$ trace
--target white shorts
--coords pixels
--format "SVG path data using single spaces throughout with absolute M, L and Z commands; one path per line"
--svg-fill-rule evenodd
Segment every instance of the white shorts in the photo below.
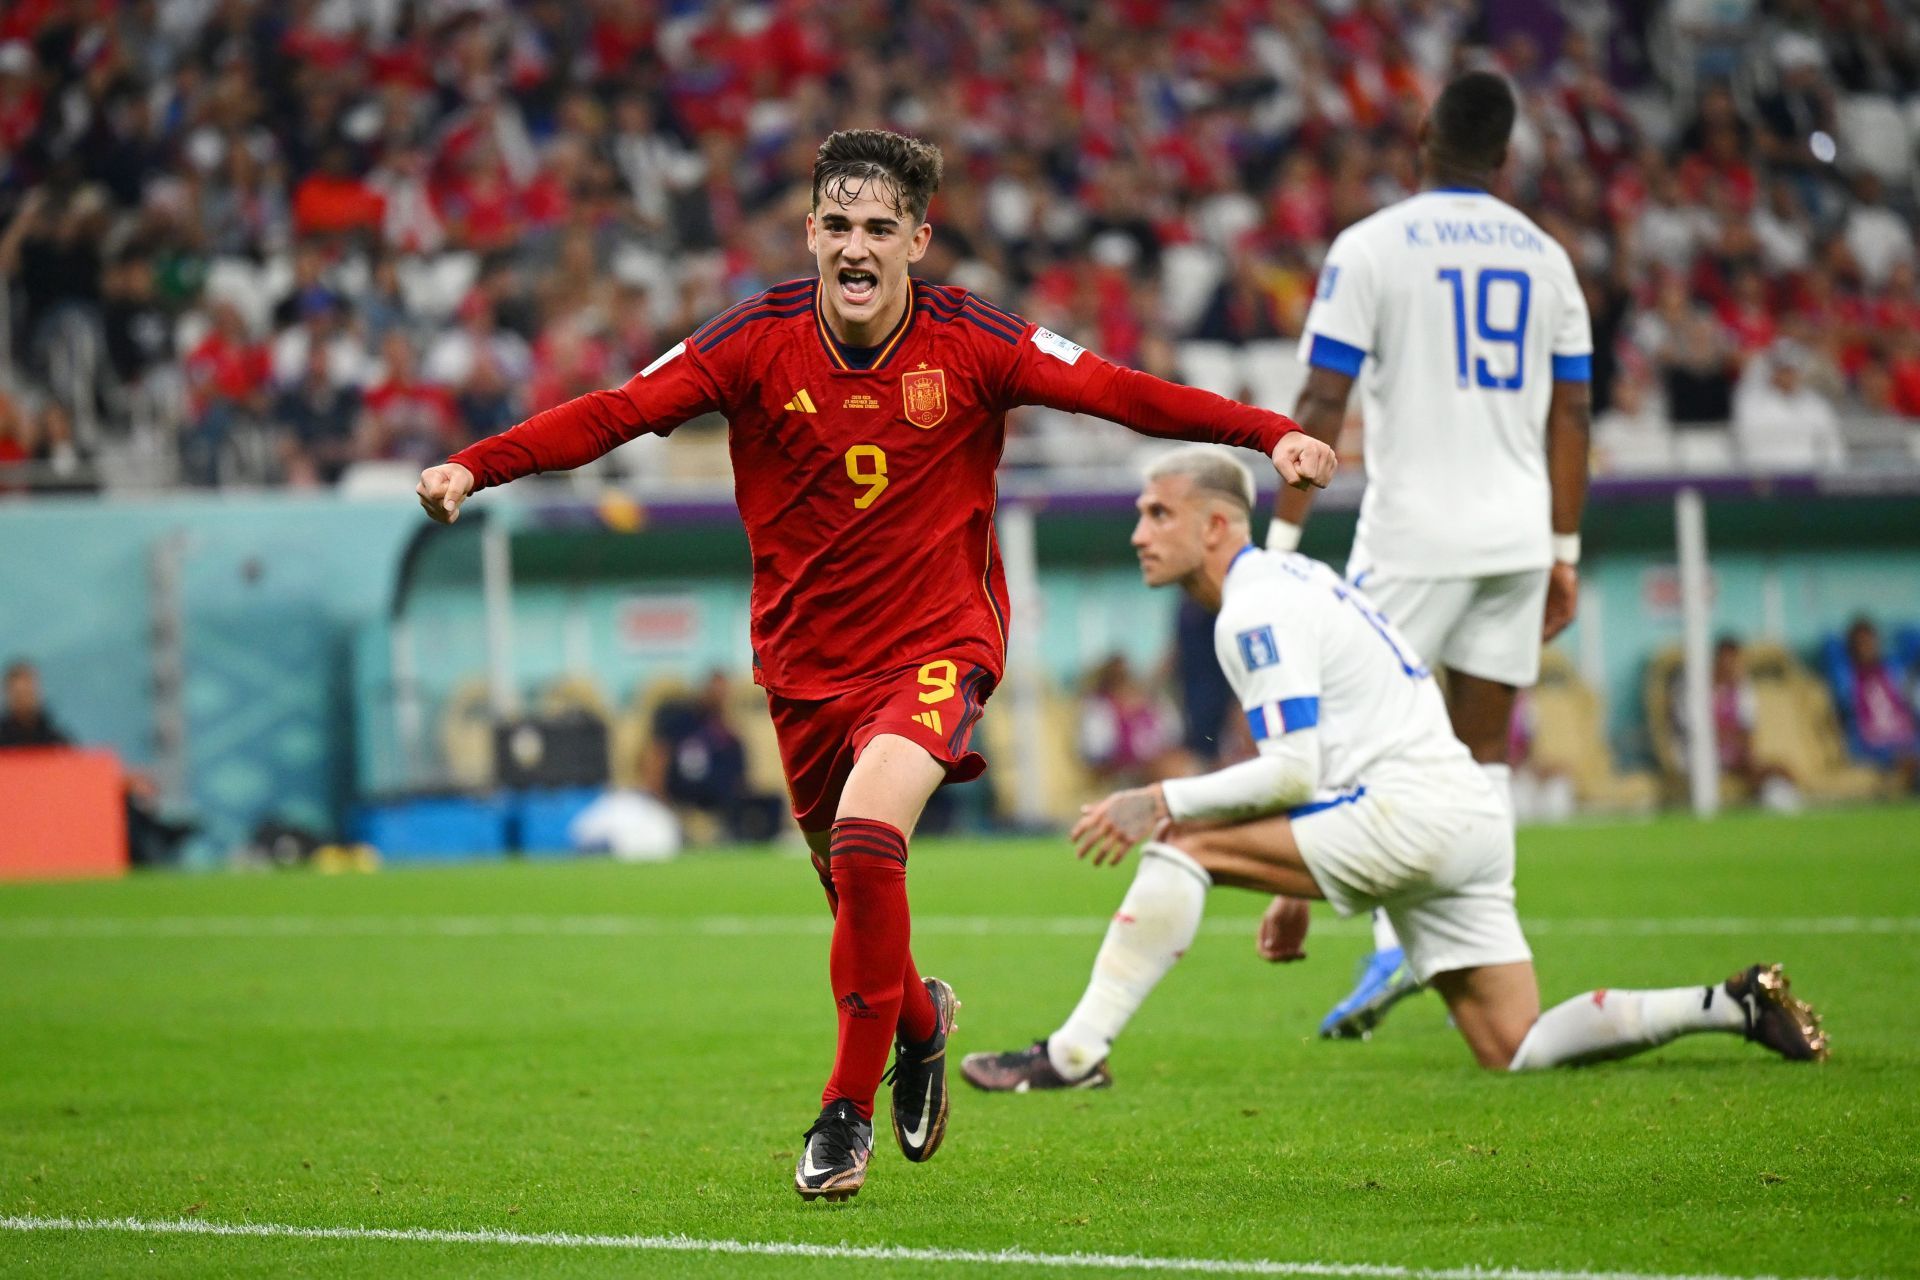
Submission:
M 1459 777 L 1457 787 L 1434 786 L 1432 781 L 1374 784 L 1294 812 L 1292 823 L 1295 839 L 1312 876 L 1331 905 L 1343 916 L 1384 907 L 1406 952 L 1409 966 L 1423 984 L 1437 973 L 1531 960 L 1515 911 L 1513 828 L 1476 768 L 1474 780 Z
M 1545 568 L 1474 578 L 1424 578 L 1395 576 L 1350 564 L 1349 579 L 1412 644 L 1431 669 L 1448 668 L 1473 676 L 1522 688 L 1533 686 L 1538 676 L 1542 628 L 1549 573 Z

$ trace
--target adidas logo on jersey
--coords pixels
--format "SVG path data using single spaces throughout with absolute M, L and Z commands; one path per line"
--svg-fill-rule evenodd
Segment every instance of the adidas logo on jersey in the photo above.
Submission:
M 806 414 L 814 414 L 818 412 L 807 391 L 803 388 L 797 391 L 793 397 L 783 407 L 788 411 L 798 412 Z
M 939 710 L 931 710 L 913 715 L 912 720 L 928 728 L 937 735 L 944 735 L 943 719 Z

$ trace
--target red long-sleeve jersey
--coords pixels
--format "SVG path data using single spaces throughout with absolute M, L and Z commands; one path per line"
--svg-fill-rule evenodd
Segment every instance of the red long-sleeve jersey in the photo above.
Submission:
M 919 663 L 945 658 L 1002 671 L 1009 606 L 994 533 L 995 479 L 1009 407 L 1030 403 L 1105 417 L 1148 435 L 1248 446 L 1267 454 L 1295 424 L 1288 418 L 1115 365 L 960 288 L 909 282 L 911 304 L 894 332 L 875 349 L 840 345 L 824 320 L 817 278 L 781 284 L 720 314 L 621 387 L 581 396 L 455 454 L 482 489 L 531 473 L 576 467 L 643 433 L 666 434 L 686 420 L 716 410 L 727 417 L 737 500 L 752 553 L 751 631 L 758 683 L 787 698 L 820 699 Z

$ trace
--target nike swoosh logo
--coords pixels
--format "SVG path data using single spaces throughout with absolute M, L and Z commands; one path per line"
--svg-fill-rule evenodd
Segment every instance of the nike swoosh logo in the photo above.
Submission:
M 928 1134 L 930 1123 L 932 1094 L 935 1086 L 935 1078 L 930 1074 L 928 1083 L 926 1096 L 917 1126 L 906 1134 L 909 1144 L 917 1148 L 923 1145 Z
M 827 1168 L 814 1167 L 811 1157 L 811 1150 L 810 1145 L 804 1155 L 802 1170 L 804 1176 L 813 1177 L 829 1172 Z

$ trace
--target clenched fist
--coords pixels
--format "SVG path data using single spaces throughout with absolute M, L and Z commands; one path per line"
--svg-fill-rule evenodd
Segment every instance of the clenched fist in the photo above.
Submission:
M 1325 488 L 1333 477 L 1337 468 L 1337 455 L 1331 446 L 1302 431 L 1290 431 L 1278 443 L 1270 456 L 1283 481 L 1296 489 Z
M 442 524 L 451 524 L 457 520 L 461 504 L 473 490 L 474 476 L 465 466 L 452 462 L 425 469 L 415 489 L 423 509 L 430 518 Z

